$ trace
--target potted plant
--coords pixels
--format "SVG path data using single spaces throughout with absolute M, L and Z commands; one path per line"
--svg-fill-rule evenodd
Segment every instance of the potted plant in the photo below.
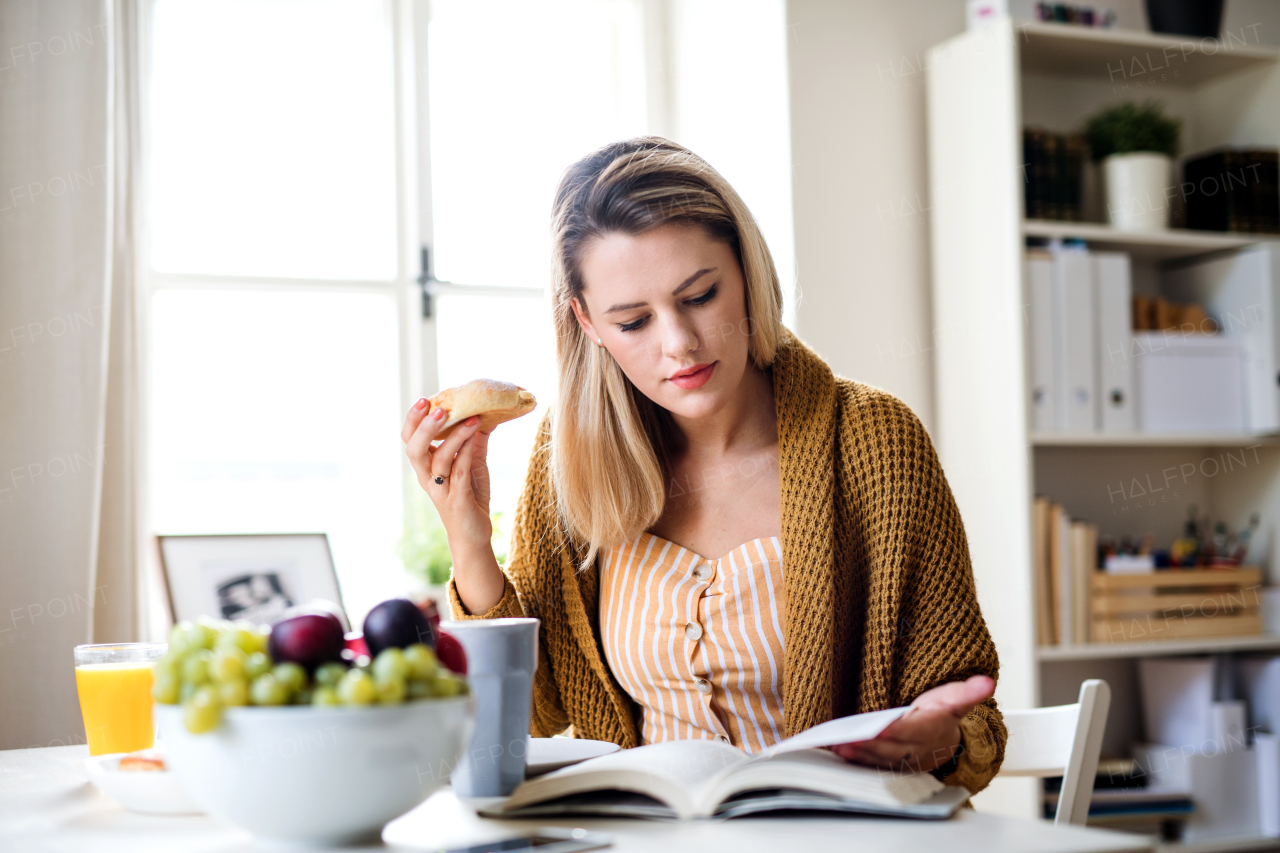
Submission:
M 1116 229 L 1130 231 L 1162 230 L 1168 227 L 1169 215 L 1167 195 L 1173 157 L 1177 155 L 1181 120 L 1164 116 L 1160 103 L 1149 101 L 1144 104 L 1124 103 L 1104 109 L 1087 121 L 1085 135 L 1094 159 L 1102 161 L 1109 221 Z

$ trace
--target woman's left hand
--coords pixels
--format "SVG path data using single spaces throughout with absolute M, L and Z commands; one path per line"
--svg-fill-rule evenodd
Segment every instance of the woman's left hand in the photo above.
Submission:
M 952 759 L 961 743 L 960 721 L 977 705 L 994 695 L 995 682 L 987 676 L 977 675 L 964 681 L 944 684 L 922 693 L 911 703 L 910 710 L 873 739 L 836 745 L 831 750 L 844 758 L 858 763 L 893 770 L 929 771 L 945 765 Z

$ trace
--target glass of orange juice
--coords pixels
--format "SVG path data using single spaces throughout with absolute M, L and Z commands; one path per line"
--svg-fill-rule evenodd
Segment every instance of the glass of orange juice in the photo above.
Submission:
M 152 708 L 153 666 L 164 653 L 168 645 L 161 643 L 81 644 L 75 647 L 76 682 L 90 755 L 137 751 L 151 747 L 155 741 Z

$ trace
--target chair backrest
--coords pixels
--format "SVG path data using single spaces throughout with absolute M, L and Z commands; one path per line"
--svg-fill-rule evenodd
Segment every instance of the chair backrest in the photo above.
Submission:
M 1008 735 L 1003 763 L 1000 771 L 1002 775 L 1041 777 L 1064 776 L 1054 823 L 1084 825 L 1087 819 L 1102 741 L 1110 704 L 1110 690 L 1106 681 L 1093 679 L 1082 683 L 1077 704 L 1026 710 L 1005 710 L 1003 715 Z

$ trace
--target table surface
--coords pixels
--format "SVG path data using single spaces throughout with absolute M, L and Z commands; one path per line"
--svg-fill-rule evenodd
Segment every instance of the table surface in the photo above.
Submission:
M 701 853 L 747 853 L 793 849 L 799 841 L 808 851 L 862 849 L 880 851 L 947 849 L 948 853 L 1095 853 L 1152 850 L 1150 843 L 1142 837 L 1101 830 L 1054 826 L 1048 822 L 1016 819 L 963 809 L 948 821 L 918 821 L 847 816 L 826 817 L 751 817 L 721 822 L 594 819 L 504 821 L 480 818 L 446 788 L 385 828 L 382 844 L 358 849 L 397 850 L 445 850 L 527 833 L 540 826 L 580 827 L 611 834 L 615 851 L 675 851 L 696 849 Z M 87 746 L 0 751 L 0 849 L 37 853 L 44 851 L 92 851 L 96 853 L 219 853 L 259 850 L 247 833 L 206 816 L 149 816 L 128 812 L 93 787 L 83 766 Z

